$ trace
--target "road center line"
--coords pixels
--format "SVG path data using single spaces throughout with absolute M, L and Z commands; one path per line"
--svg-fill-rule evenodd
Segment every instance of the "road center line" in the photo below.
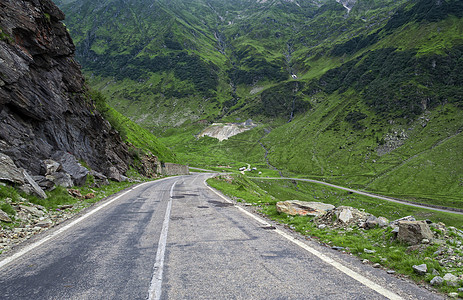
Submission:
M 173 191 L 175 186 L 178 181 L 176 181 L 171 187 L 170 192 L 170 196 L 165 215 L 161 232 L 160 238 L 158 244 L 157 252 L 153 269 L 153 275 L 149 289 L 148 294 L 149 292 L 148 300 L 159 300 L 161 296 L 162 290 L 162 286 L 163 272 L 165 252 L 171 211 L 173 195 Z
M 298 240 L 292 236 L 276 228 L 275 232 L 310 253 L 317 257 L 326 263 L 330 265 L 352 278 L 356 280 L 364 285 L 389 299 L 398 300 L 403 300 L 403 298 L 391 291 L 383 287 L 368 279 L 362 275 L 352 270 L 315 249 L 302 242 Z M 240 211 L 251 217 L 263 225 L 271 225 L 263 219 L 253 214 L 241 207 L 235 205 Z M 211 187 L 204 180 L 204 183 L 210 190 L 229 203 L 234 203 Z
M 55 231 L 49 235 L 25 247 L 11 256 L 7 257 L 0 262 L 0 269 L 11 262 L 43 244 L 49 240 L 64 232 L 75 225 L 81 222 L 100 210 L 114 202 L 132 191 L 152 182 L 147 182 L 142 184 L 141 184 L 134 187 L 125 192 L 111 200 L 97 207 L 80 217 L 68 224 Z M 155 182 L 157 182 L 167 179 L 162 179 Z

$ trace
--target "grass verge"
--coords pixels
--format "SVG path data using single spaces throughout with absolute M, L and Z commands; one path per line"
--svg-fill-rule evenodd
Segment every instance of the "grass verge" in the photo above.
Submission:
M 13 187 L 0 185 L 0 209 L 4 211 L 10 218 L 13 222 L 8 222 L 0 221 L 0 231 L 3 229 L 13 229 L 30 225 L 31 220 L 27 219 L 21 219 L 14 207 L 21 205 L 29 206 L 38 205 L 42 206 L 42 211 L 46 213 L 47 218 L 57 220 L 66 215 L 71 216 L 107 197 L 138 183 L 132 182 L 118 182 L 110 181 L 109 185 L 104 185 L 100 187 L 93 187 L 91 180 L 87 180 L 86 185 L 79 187 L 71 188 L 80 192 L 84 196 L 81 198 L 72 197 L 66 188 L 61 187 L 57 187 L 52 191 L 46 193 L 48 198 L 44 199 L 31 195 L 19 191 Z M 149 179 L 142 178 L 138 178 L 145 182 Z M 91 197 L 83 197 L 88 194 Z

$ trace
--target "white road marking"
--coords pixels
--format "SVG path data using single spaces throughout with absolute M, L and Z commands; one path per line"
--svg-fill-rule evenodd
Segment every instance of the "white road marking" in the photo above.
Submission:
M 194 185 L 196 181 L 200 176 L 198 175 L 196 175 L 194 179 L 191 183 L 193 185 Z
M 403 300 L 403 298 L 391 291 L 383 287 L 368 279 L 362 275 L 352 270 L 315 249 L 300 241 L 288 234 L 283 231 L 277 229 L 273 231 L 317 257 L 326 263 L 327 263 L 354 279 L 371 289 L 384 296 L 389 299 L 398 300 Z M 271 225 L 263 219 L 251 213 L 239 206 L 234 206 L 240 210 L 240 211 L 251 217 L 266 227 Z M 212 191 L 220 197 L 229 203 L 234 203 L 211 187 L 204 180 L 204 184 Z
M 64 232 L 75 225 L 81 222 L 100 210 L 134 190 L 147 184 L 153 183 L 151 182 L 147 182 L 142 184 L 141 184 L 134 187 L 120 195 L 109 201 L 99 206 L 73 221 L 38 241 L 25 247 L 16 253 L 11 256 L 7 257 L 0 262 L 0 269 L 11 262 L 43 244 L 49 240 Z M 165 179 L 157 180 L 156 182 L 163 180 L 167 180 Z
M 160 237 L 158 244 L 157 252 L 153 269 L 153 275 L 149 289 L 148 294 L 149 292 L 148 300 L 156 300 L 160 299 L 162 291 L 162 287 L 163 271 L 164 263 L 165 251 L 167 240 L 168 230 L 172 205 L 173 194 L 173 190 L 175 186 L 178 181 L 175 181 L 170 190 L 170 198 L 167 207 L 163 224 Z

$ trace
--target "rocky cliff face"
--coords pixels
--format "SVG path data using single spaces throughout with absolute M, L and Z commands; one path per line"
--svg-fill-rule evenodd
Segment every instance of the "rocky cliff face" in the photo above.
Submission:
M 65 27 L 60 21 L 64 19 L 64 14 L 49 0 L 1 0 L 0 5 L 0 151 L 12 158 L 16 165 L 27 170 L 33 175 L 39 174 L 44 160 L 53 157 L 59 150 L 73 154 L 77 159 L 84 160 L 92 169 L 107 174 L 117 172 L 123 173 L 127 170 L 130 159 L 126 146 L 121 140 L 119 136 L 94 108 L 92 101 L 86 95 L 86 89 L 80 67 L 73 58 L 75 47 Z

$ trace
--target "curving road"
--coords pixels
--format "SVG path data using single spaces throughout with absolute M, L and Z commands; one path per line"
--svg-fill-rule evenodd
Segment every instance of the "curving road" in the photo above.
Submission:
M 324 185 L 338 189 L 370 197 L 387 201 L 415 207 L 423 208 L 431 210 L 450 213 L 463 215 L 463 209 L 454 208 L 446 207 L 441 207 L 428 204 L 420 204 L 413 202 L 408 201 L 379 195 L 361 191 L 348 188 L 317 180 L 296 178 L 280 177 L 282 178 L 276 177 L 249 177 L 254 179 L 275 180 L 288 180 L 301 181 L 319 184 Z
M 0 299 L 7 299 L 368 299 L 444 299 L 439 296 L 408 282 L 387 274 L 384 270 L 376 269 L 361 264 L 359 260 L 303 239 L 263 220 L 231 202 L 205 185 L 204 181 L 213 174 L 197 174 L 189 176 L 174 177 L 143 184 L 105 200 L 83 214 L 39 236 L 16 252 L 0 258 Z

